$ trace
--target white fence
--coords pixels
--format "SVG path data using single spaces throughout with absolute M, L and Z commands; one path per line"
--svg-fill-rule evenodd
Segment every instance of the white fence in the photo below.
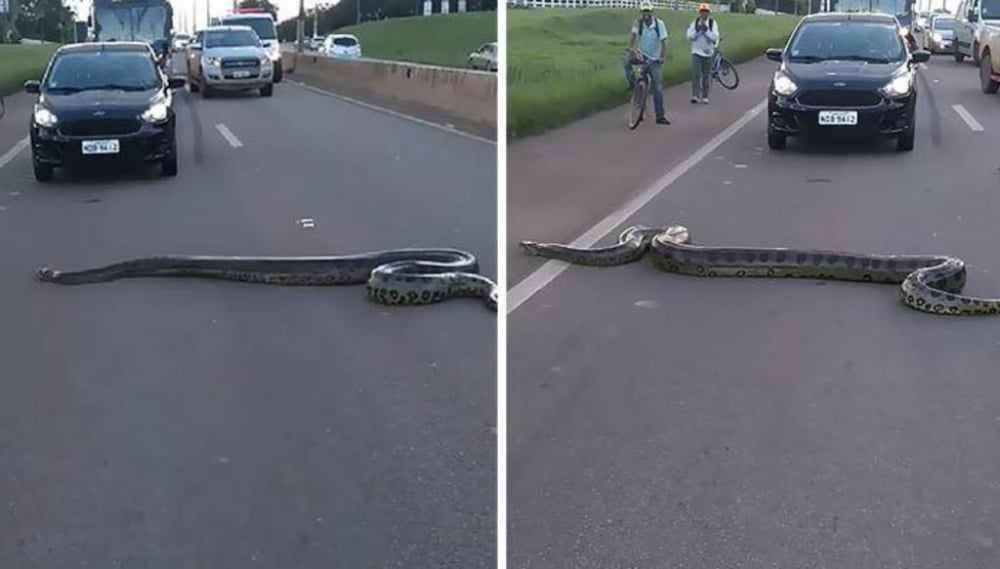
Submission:
M 536 8 L 599 8 L 638 9 L 639 0 L 508 0 L 509 6 Z M 670 0 L 650 0 L 656 10 L 672 10 L 694 12 L 700 3 L 688 1 Z M 729 12 L 729 4 L 710 3 L 713 12 Z

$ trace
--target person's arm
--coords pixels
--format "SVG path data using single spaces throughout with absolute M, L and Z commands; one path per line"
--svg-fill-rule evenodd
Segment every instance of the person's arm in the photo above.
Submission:
M 713 21 L 714 25 L 710 27 L 706 31 L 706 36 L 713 44 L 717 42 L 720 36 L 719 27 L 718 21 Z
M 668 42 L 668 31 L 664 23 L 660 20 L 659 25 L 661 29 L 661 54 L 660 58 L 661 62 L 665 62 L 667 56 Z
M 692 22 L 689 26 L 687 30 L 686 36 L 689 42 L 693 42 L 697 37 L 698 33 L 696 29 L 696 22 Z

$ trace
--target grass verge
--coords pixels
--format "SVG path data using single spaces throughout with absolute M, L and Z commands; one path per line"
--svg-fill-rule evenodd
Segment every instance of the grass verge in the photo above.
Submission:
M 50 58 L 58 46 L 54 45 L 18 45 L 0 44 L 0 95 L 8 95 L 22 89 L 25 81 L 36 79 L 40 79 Z
M 597 112 L 625 104 L 628 98 L 622 62 L 627 44 L 630 27 L 636 16 L 635 10 L 555 9 L 508 10 L 507 59 L 507 131 L 511 139 L 541 133 Z M 768 47 L 781 47 L 799 19 L 792 16 L 762 16 L 723 13 L 714 15 L 722 33 L 721 51 L 736 64 L 761 56 Z M 695 15 L 687 12 L 658 11 L 668 28 L 668 51 L 663 71 L 665 86 L 683 83 L 690 78 L 690 51 L 684 32 Z
M 355 34 L 359 39 L 365 57 L 388 60 L 403 61 L 448 67 L 466 67 L 468 55 L 485 43 L 497 41 L 497 12 L 467 12 L 459 14 L 438 14 L 430 16 L 399 18 L 366 23 L 337 30 L 335 33 Z

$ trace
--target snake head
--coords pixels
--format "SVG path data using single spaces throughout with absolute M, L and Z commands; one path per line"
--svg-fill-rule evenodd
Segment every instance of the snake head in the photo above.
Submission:
M 36 270 L 36 278 L 41 281 L 46 282 L 50 282 L 54 280 L 59 277 L 59 272 L 47 267 L 43 267 Z
M 530 241 L 522 241 L 519 245 L 524 253 L 529 255 L 533 255 L 537 256 L 540 255 L 540 245 L 538 242 Z

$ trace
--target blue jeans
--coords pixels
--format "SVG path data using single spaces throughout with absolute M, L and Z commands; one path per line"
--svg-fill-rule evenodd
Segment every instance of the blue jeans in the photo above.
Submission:
M 652 91 L 654 102 L 654 108 L 657 120 L 665 117 L 665 112 L 663 100 L 662 83 L 662 66 L 660 63 L 648 64 L 648 67 L 652 81 Z M 626 54 L 624 60 L 624 68 L 627 82 L 631 91 L 635 86 L 633 79 L 631 69 L 633 61 L 630 55 Z

